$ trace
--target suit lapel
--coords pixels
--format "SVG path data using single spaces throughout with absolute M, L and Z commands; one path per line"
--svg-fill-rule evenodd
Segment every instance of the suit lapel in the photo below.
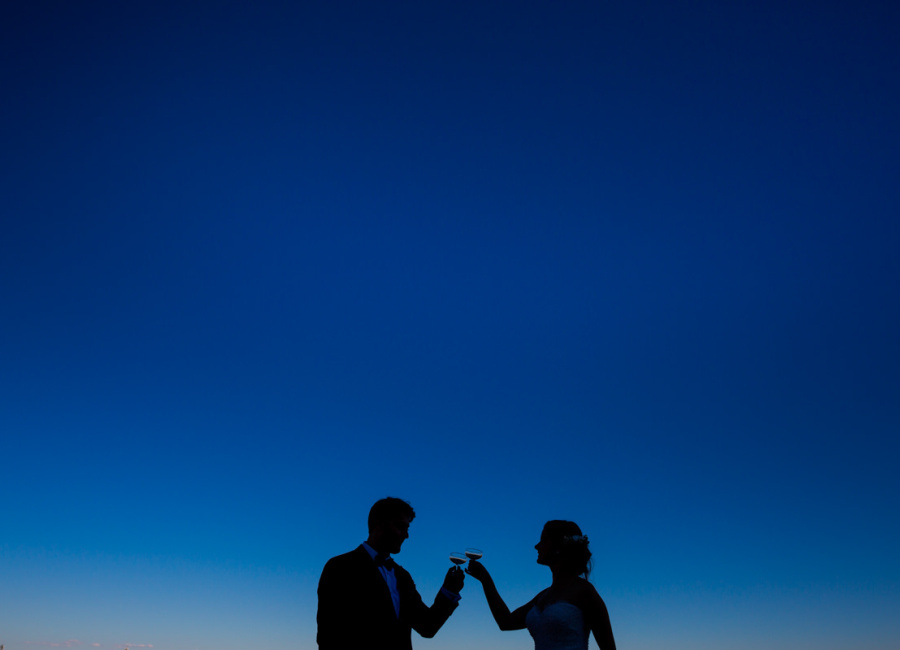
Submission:
M 383 611 L 384 616 L 390 616 L 390 620 L 397 618 L 394 608 L 390 590 L 378 567 L 369 555 L 365 548 L 361 544 L 357 551 L 360 555 L 360 569 L 365 577 L 366 583 L 370 584 L 378 602 L 372 605 Z M 398 573 L 398 569 L 395 569 L 395 577 Z M 399 590 L 399 579 L 398 581 L 398 592 Z

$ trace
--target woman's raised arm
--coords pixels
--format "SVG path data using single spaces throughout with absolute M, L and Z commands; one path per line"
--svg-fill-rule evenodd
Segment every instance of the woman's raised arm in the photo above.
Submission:
M 500 630 L 506 631 L 524 629 L 526 625 L 525 618 L 532 605 L 533 601 L 511 612 L 497 590 L 492 578 L 486 568 L 476 560 L 470 560 L 465 572 L 481 582 L 491 613 Z

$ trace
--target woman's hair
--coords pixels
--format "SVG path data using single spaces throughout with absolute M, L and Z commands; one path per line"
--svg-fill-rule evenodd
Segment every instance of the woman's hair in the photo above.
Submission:
M 589 576 L 592 567 L 591 558 L 592 554 L 589 548 L 589 538 L 583 535 L 581 529 L 574 522 L 562 520 L 552 520 L 545 523 L 544 532 L 550 542 L 557 547 L 557 557 L 563 570 L 572 572 L 585 578 Z

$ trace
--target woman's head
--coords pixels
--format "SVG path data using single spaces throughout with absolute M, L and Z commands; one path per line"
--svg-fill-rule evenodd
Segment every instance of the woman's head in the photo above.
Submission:
M 588 538 L 582 534 L 581 530 L 574 522 L 561 520 L 551 520 L 546 523 L 543 529 L 540 541 L 535 547 L 538 552 L 537 563 L 555 567 L 564 572 L 582 576 L 587 578 L 591 569 L 591 554 Z

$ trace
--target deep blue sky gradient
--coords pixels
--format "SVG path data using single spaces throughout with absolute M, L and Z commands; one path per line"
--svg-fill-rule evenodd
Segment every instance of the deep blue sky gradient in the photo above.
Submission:
M 0 14 L 0 460 L 0 640 L 11 650 L 50 644 L 190 650 L 315 646 L 315 585 L 324 560 L 361 542 L 369 505 L 386 494 L 408 498 L 419 513 L 400 559 L 428 597 L 438 588 L 450 551 L 478 545 L 510 605 L 522 604 L 550 581 L 531 549 L 547 518 L 574 518 L 593 542 L 596 586 L 607 601 L 620 648 L 894 649 L 900 636 L 900 482 L 896 475 L 900 421 L 900 59 L 898 7 L 882 2 L 645 2 L 625 3 L 274 2 L 118 3 L 6 2 Z M 496 632 L 477 583 L 467 583 L 461 608 L 434 641 L 417 640 L 416 648 L 527 648 L 528 634 Z

